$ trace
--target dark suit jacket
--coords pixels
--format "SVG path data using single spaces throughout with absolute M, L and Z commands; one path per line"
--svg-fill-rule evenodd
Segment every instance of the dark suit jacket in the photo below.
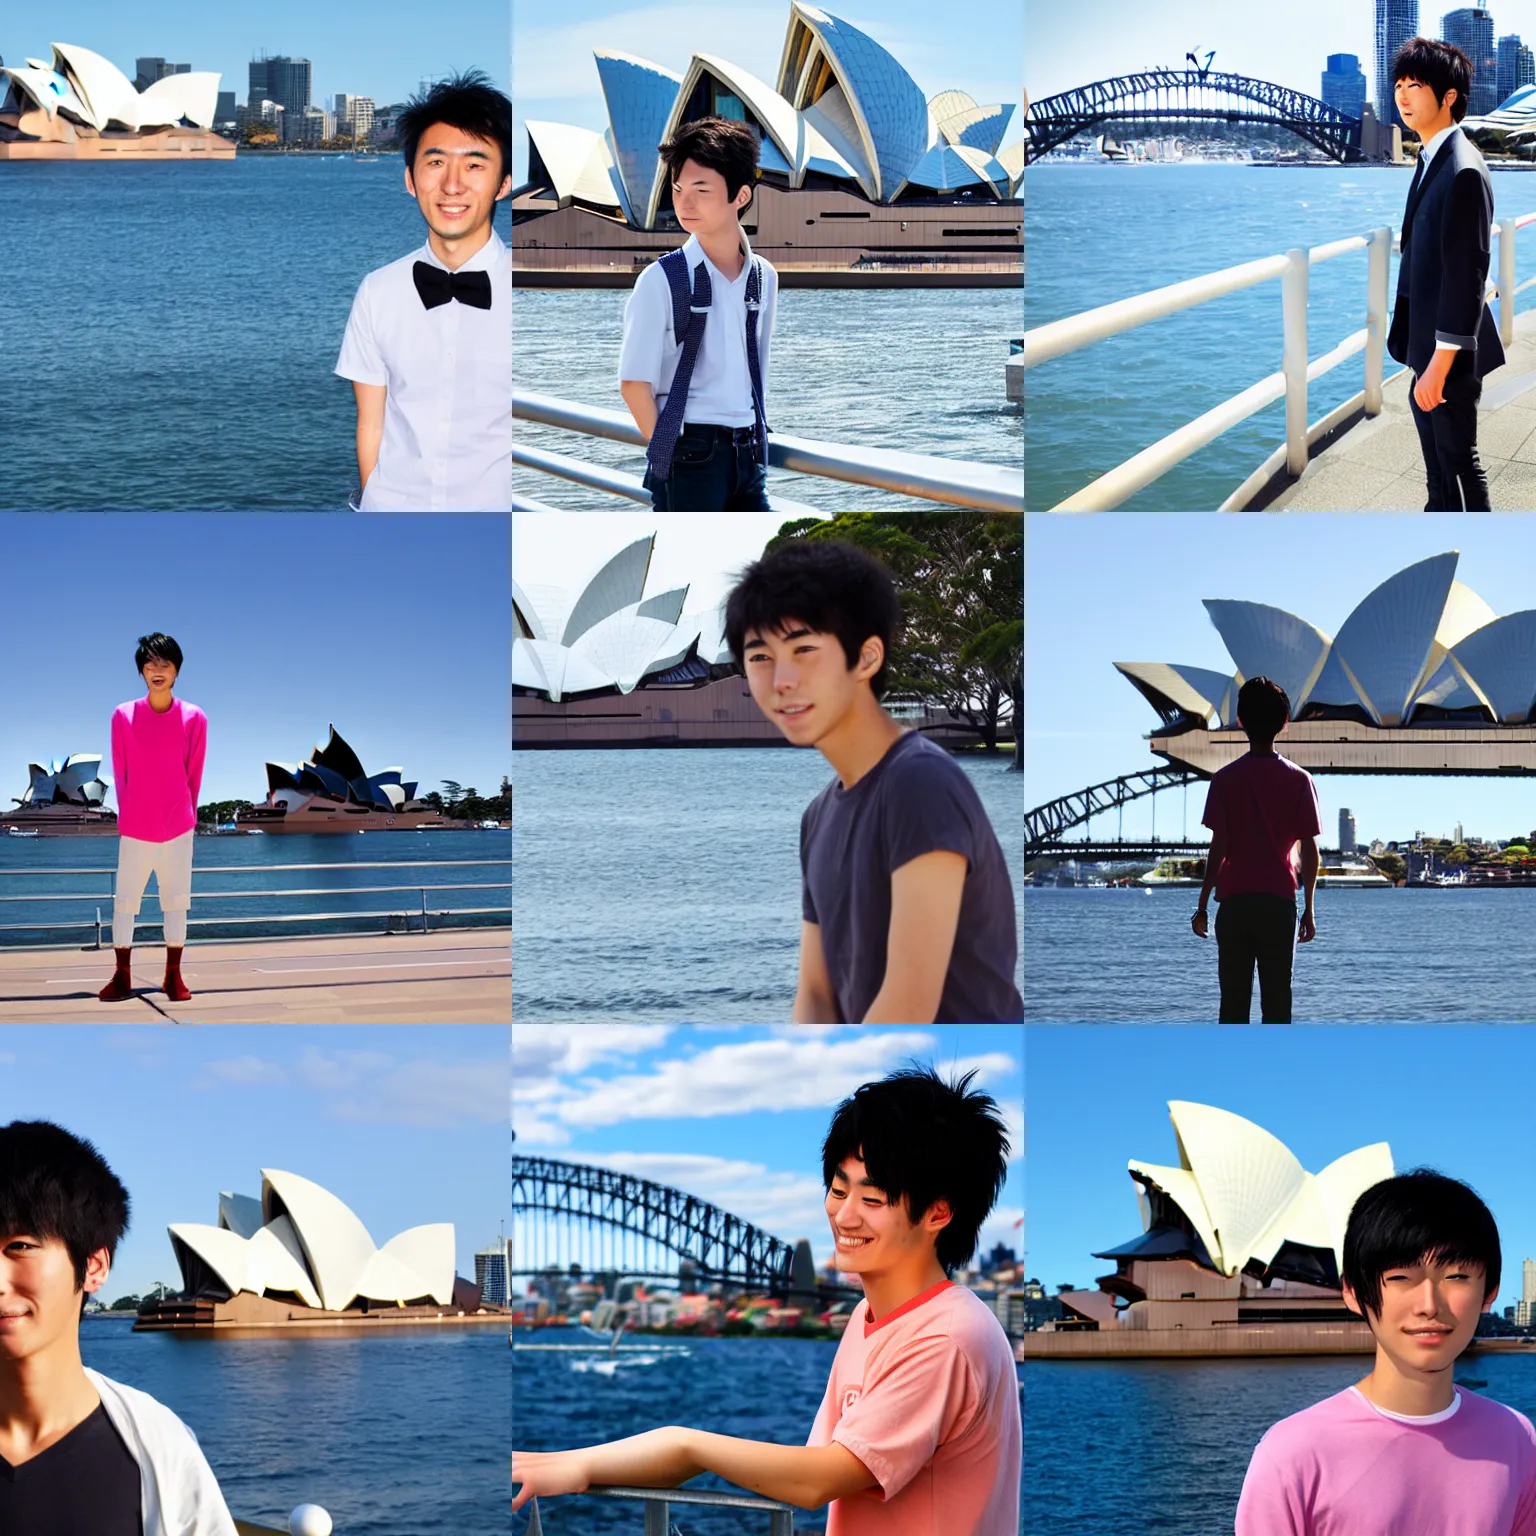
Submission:
M 1421 376 L 1426 369 L 1440 339 L 1469 351 L 1473 375 L 1479 379 L 1503 363 L 1505 356 L 1495 321 L 1484 297 L 1489 264 L 1493 197 L 1488 170 L 1481 154 L 1458 127 L 1440 147 L 1411 193 L 1404 215 L 1396 301 L 1387 343 L 1389 354 Z

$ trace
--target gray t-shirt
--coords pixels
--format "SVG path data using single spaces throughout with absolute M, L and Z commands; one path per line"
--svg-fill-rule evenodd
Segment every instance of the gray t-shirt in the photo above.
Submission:
M 817 926 L 842 1021 L 861 1022 L 883 983 L 886 969 L 893 872 L 917 857 L 939 850 L 960 853 L 968 862 L 957 929 L 936 1023 L 1021 1023 L 1022 1001 L 1013 979 L 1018 950 L 1012 887 L 997 838 L 970 779 L 945 750 L 913 731 L 899 738 L 871 771 L 846 790 L 836 778 L 805 810 L 801 825 L 802 915 Z

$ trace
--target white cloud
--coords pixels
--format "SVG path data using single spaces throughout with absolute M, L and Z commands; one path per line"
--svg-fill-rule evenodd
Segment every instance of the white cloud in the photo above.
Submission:
M 252 1055 L 207 1063 L 193 1085 L 194 1089 L 205 1090 L 216 1084 L 242 1086 L 279 1086 L 290 1081 L 288 1071 L 274 1062 L 266 1061 Z
M 582 1072 L 599 1063 L 628 1058 L 664 1045 L 674 1026 L 665 1025 L 515 1025 L 513 1032 L 514 1079 L 520 1083 Z

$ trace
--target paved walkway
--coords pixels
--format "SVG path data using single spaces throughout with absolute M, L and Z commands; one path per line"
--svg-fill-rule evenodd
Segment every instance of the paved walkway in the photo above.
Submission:
M 112 974 L 112 950 L 0 951 L 0 1022 L 13 1023 L 511 1023 L 511 941 L 506 929 L 447 929 L 437 934 L 279 939 L 188 946 L 183 974 L 193 1000 L 175 1005 L 159 989 L 165 953 L 154 945 L 134 949 L 134 999 L 105 1005 L 95 996 Z
M 1375 418 L 1363 418 L 1325 444 L 1313 445 L 1313 456 L 1302 476 L 1259 504 L 1269 511 L 1423 510 L 1426 494 L 1422 455 L 1409 404 L 1410 374 L 1405 370 L 1385 384 L 1383 412 Z M 1488 479 L 1493 510 L 1536 510 L 1536 310 L 1516 317 L 1515 337 L 1505 364 L 1487 377 L 1479 409 L 1478 437 L 1480 458 Z

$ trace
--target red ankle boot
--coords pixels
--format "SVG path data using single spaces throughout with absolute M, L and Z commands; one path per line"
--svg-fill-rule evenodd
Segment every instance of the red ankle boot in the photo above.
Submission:
M 190 1000 L 192 995 L 182 979 L 180 970 L 182 947 L 168 947 L 166 951 L 166 967 L 163 990 L 168 999 L 174 1002 L 185 1002 Z
M 98 993 L 99 1001 L 111 1002 L 131 999 L 134 995 L 131 980 L 131 948 L 119 948 L 115 950 L 116 960 L 116 970 L 110 982 Z

